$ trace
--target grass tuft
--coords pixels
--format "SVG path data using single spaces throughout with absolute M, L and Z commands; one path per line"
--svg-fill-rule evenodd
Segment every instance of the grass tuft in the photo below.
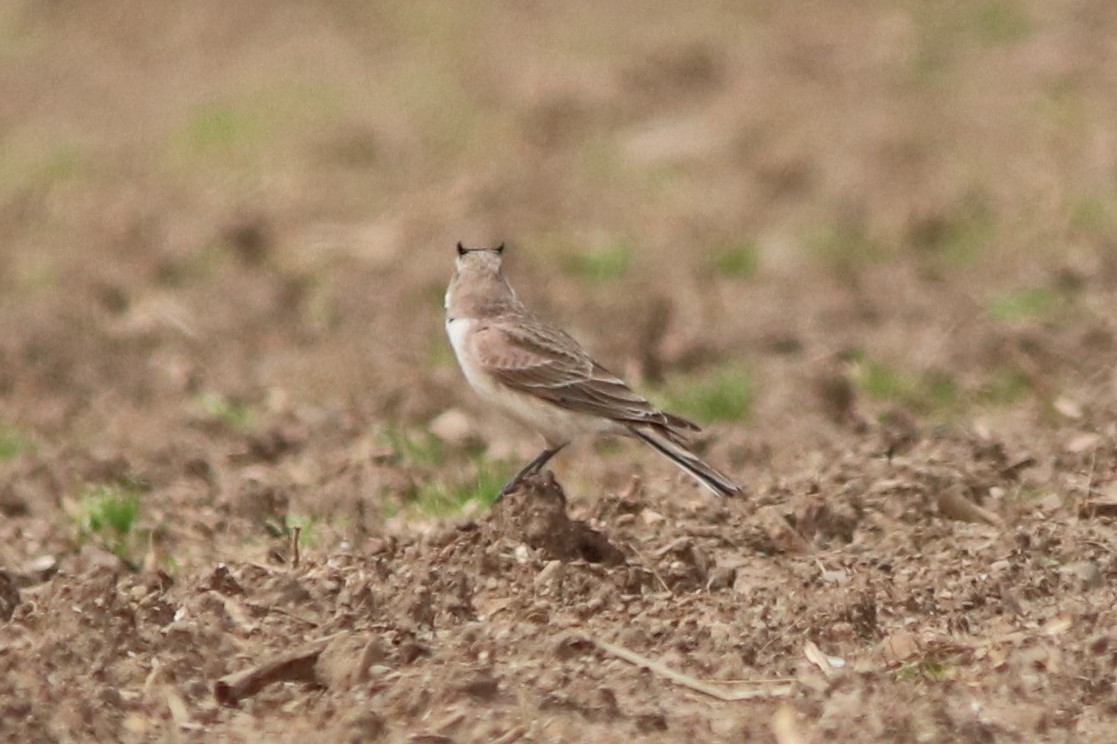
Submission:
M 246 403 L 235 400 L 215 391 L 206 391 L 199 394 L 197 399 L 207 416 L 234 431 L 244 433 L 252 430 L 255 425 L 255 417 L 251 406 Z
M 897 668 L 893 673 L 895 679 L 899 681 L 907 681 L 920 679 L 937 682 L 945 681 L 951 679 L 955 674 L 953 669 L 940 661 L 928 657 L 906 663 Z
M 132 542 L 133 530 L 140 511 L 139 490 L 129 486 L 98 484 L 87 486 L 80 496 L 77 521 L 80 534 L 85 538 L 97 541 L 114 554 L 124 559 Z
M 915 246 L 951 267 L 965 267 L 973 265 L 995 234 L 996 224 L 991 210 L 985 200 L 975 196 L 971 196 L 941 216 L 927 221 L 915 229 L 912 239 Z
M 282 144 L 282 138 L 337 120 L 344 113 L 343 98 L 334 87 L 321 81 L 295 81 L 272 87 L 246 92 L 242 95 L 208 103 L 192 111 L 179 130 L 173 134 L 167 144 L 166 154 L 171 165 L 181 167 L 196 166 L 226 168 L 230 166 L 241 168 L 258 165 L 268 153 Z
M 1006 0 L 986 0 L 972 5 L 970 22 L 978 39 L 986 44 L 1005 44 L 1024 40 L 1032 31 L 1030 20 L 1017 3 Z
M 183 145 L 192 151 L 201 154 L 217 151 L 231 151 L 259 139 L 265 131 L 264 125 L 260 118 L 245 108 L 229 105 L 221 105 L 202 109 L 196 112 L 188 122 L 183 132 Z
M 414 501 L 414 509 L 420 514 L 426 517 L 442 518 L 459 514 L 472 503 L 483 509 L 489 508 L 495 501 L 501 489 L 511 475 L 510 470 L 505 464 L 476 457 L 471 475 L 459 481 L 448 481 L 436 480 L 425 483 L 418 489 Z
M 626 241 L 619 241 L 605 245 L 563 256 L 561 267 L 565 273 L 580 280 L 597 283 L 613 281 L 623 278 L 630 270 L 632 261 L 633 247 L 631 243 Z
M 445 448 L 443 443 L 439 438 L 429 431 L 409 431 L 394 427 L 379 432 L 378 436 L 383 441 L 393 450 L 399 462 L 410 465 L 429 466 L 436 466 L 443 463 L 445 455 Z
M 666 394 L 666 409 L 696 420 L 700 423 L 710 423 L 720 421 L 740 421 L 750 414 L 753 401 L 751 372 L 743 365 L 732 363 L 706 374 L 678 381 L 670 386 Z
M 299 547 L 314 547 L 318 542 L 319 538 L 317 529 L 320 523 L 319 516 L 290 513 L 284 517 L 284 536 L 292 534 L 297 528 L 299 532 Z
M 862 227 L 858 225 L 828 227 L 808 236 L 805 242 L 806 248 L 811 254 L 837 272 L 847 274 L 854 273 L 880 262 L 885 258 L 885 252 L 881 246 L 869 238 Z
M 33 443 L 17 428 L 0 420 L 0 461 L 13 459 L 22 453 L 33 449 Z
M 410 502 L 403 505 L 406 512 L 425 518 L 454 516 L 473 503 L 478 508 L 488 508 L 495 500 L 500 490 L 510 475 L 510 467 L 502 461 L 491 461 L 478 454 L 468 455 L 468 450 L 448 452 L 445 443 L 431 432 L 423 430 L 405 430 L 394 426 L 377 432 L 377 437 L 391 447 L 399 464 L 413 468 L 417 485 Z M 387 516 L 391 516 L 395 508 L 390 505 Z
M 1052 319 L 1063 307 L 1063 300 L 1053 289 L 1042 287 L 1037 287 L 1009 292 L 993 299 L 988 306 L 988 314 L 996 320 L 1009 321 L 1036 320 L 1040 321 Z
M 710 258 L 710 264 L 714 271 L 723 276 L 744 280 L 754 277 L 758 271 L 759 263 L 759 253 L 755 241 L 747 239 L 738 243 L 721 246 L 713 252 Z
M 1068 221 L 1072 227 L 1083 232 L 1092 233 L 1110 233 L 1117 224 L 1117 210 L 1112 202 L 1098 195 L 1082 195 L 1073 200 L 1069 207 Z
M 920 372 L 896 369 L 859 353 L 854 362 L 851 378 L 856 387 L 871 399 L 899 405 L 921 414 L 942 418 L 947 418 L 960 414 L 969 406 L 1007 406 L 1026 398 L 1032 391 L 1031 381 L 1018 369 L 1006 368 L 996 371 L 980 386 L 964 388 L 948 373 L 935 370 Z
M 992 406 L 1006 406 L 1025 398 L 1032 390 L 1031 380 L 1018 369 L 1004 369 L 996 372 L 977 392 L 977 399 L 979 403 Z
M 946 415 L 957 409 L 961 399 L 961 394 L 958 385 L 949 374 L 939 371 L 930 371 L 918 373 L 895 369 L 862 354 L 854 363 L 852 378 L 855 385 L 872 399 L 903 405 L 923 414 Z
M 81 178 L 92 170 L 88 153 L 77 145 L 72 143 L 61 143 L 48 150 L 40 152 L 7 152 L 5 158 L 0 160 L 0 193 L 9 189 L 25 192 L 40 192 L 47 191 L 57 185 L 73 181 Z
M 212 242 L 182 258 L 164 263 L 158 269 L 157 277 L 160 282 L 172 287 L 181 287 L 191 282 L 209 281 L 217 277 L 231 265 L 229 249 L 220 242 Z

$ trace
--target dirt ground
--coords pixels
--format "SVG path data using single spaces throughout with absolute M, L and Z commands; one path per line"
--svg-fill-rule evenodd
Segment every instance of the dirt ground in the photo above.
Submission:
M 248 3 L 11 2 L 0 7 L 0 741 L 24 742 L 966 742 L 1113 742 L 1117 726 L 1117 7 L 1110 0 L 809 3 Z M 460 376 L 442 329 L 442 297 L 456 244 L 507 243 L 507 272 L 523 298 L 567 327 L 606 364 L 662 404 L 707 424 L 695 447 L 747 487 L 744 498 L 717 501 L 637 442 L 579 444 L 558 456 L 549 474 L 489 506 L 503 479 L 541 443 L 479 404 Z

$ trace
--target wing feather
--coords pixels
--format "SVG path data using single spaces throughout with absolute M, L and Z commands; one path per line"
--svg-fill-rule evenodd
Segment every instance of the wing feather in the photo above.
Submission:
M 621 379 L 599 364 L 570 336 L 533 318 L 517 318 L 511 321 L 488 321 L 478 328 L 473 337 L 475 356 L 488 374 L 506 387 L 542 398 L 568 410 L 609 419 L 631 425 L 655 427 L 674 440 L 682 440 L 684 431 L 698 431 L 700 427 L 685 419 L 659 410 L 646 399 L 633 391 Z

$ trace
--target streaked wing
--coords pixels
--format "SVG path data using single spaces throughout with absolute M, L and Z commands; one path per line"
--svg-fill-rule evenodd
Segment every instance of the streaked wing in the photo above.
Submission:
M 679 437 L 678 430 L 697 431 L 699 427 L 683 418 L 660 411 L 644 398 L 631 390 L 623 381 L 592 359 L 572 337 L 533 318 L 517 318 L 509 321 L 501 320 L 486 322 L 474 333 L 473 346 L 477 359 L 489 374 L 509 388 L 536 396 L 572 411 L 606 418 L 627 424 L 652 426 L 663 430 L 673 437 Z

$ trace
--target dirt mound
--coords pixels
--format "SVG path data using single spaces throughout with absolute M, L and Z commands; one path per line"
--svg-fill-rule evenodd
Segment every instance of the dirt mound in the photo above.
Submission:
M 503 496 L 495 505 L 491 513 L 484 523 L 484 533 L 490 542 L 500 539 L 522 540 L 529 546 L 540 550 L 545 558 L 562 561 L 581 560 L 613 567 L 625 561 L 624 552 L 613 545 L 603 533 L 592 529 L 584 522 L 573 520 L 568 516 L 566 495 L 549 470 L 543 474 L 525 479 L 517 489 Z
M 1112 580 L 1117 575 L 1111 529 L 1101 518 L 1077 521 L 1071 506 L 1014 512 L 992 501 L 975 512 L 942 507 L 945 492 L 968 504 L 966 483 L 1002 483 L 1022 477 L 1016 459 L 969 440 L 919 440 L 908 453 L 852 480 L 840 458 L 811 480 L 758 489 L 759 504 L 660 501 L 661 514 L 621 496 L 597 504 L 611 526 L 609 539 L 569 516 L 564 492 L 549 473 L 524 483 L 481 518 L 423 534 L 372 539 L 358 551 L 304 556 L 299 566 L 225 562 L 179 579 L 101 568 L 27 587 L 2 633 L 4 652 L 0 657 L 5 735 L 20 742 L 51 741 L 60 731 L 95 740 L 145 739 L 172 726 L 187 737 L 222 728 L 232 740 L 252 740 L 252 731 L 285 740 L 313 734 L 340 741 L 515 741 L 529 736 L 551 740 L 604 736 L 737 738 L 762 734 L 810 715 L 823 731 L 861 730 L 864 739 L 985 739 L 1050 732 L 1072 725 L 1064 710 L 1077 705 L 1077 721 L 1115 709 Z M 946 686 L 938 709 L 918 702 L 924 685 Z M 981 708 L 971 706 L 969 688 L 979 682 L 987 692 Z M 1020 694 L 1033 701 L 1026 712 L 1013 707 Z M 949 451 L 953 468 L 943 475 L 939 463 Z

